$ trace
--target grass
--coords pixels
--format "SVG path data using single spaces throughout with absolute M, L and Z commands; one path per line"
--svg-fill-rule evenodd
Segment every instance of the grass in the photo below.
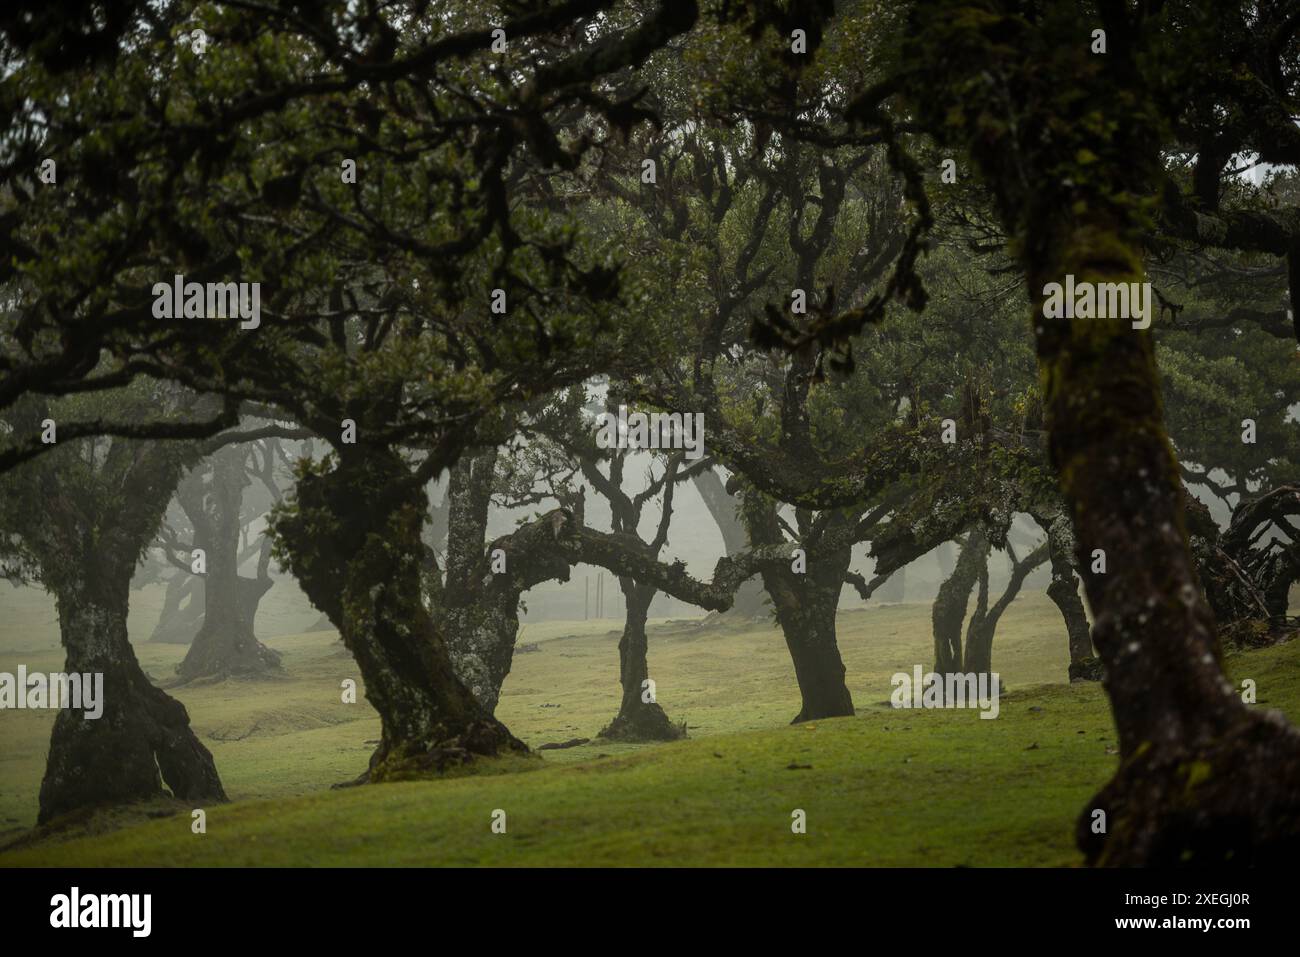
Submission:
M 529 624 L 520 640 L 541 650 L 517 656 L 497 714 L 530 745 L 590 736 L 589 744 L 523 761 L 485 762 L 470 776 L 339 790 L 328 789 L 362 770 L 379 730 L 369 705 L 341 703 L 339 682 L 360 675 L 331 632 L 271 639 L 284 656 L 285 678 L 176 687 L 200 736 L 212 750 L 232 804 L 207 808 L 207 834 L 191 834 L 189 808 L 170 803 L 94 819 L 78 830 L 19 845 L 0 855 L 2 865 L 936 865 L 1072 865 L 1079 861 L 1072 840 L 1073 819 L 1116 767 L 1114 732 L 1101 688 L 1065 683 L 1065 638 L 1054 608 L 1042 595 L 1027 595 L 1009 609 L 995 641 L 995 661 L 1007 687 L 998 720 L 980 720 L 977 711 L 895 711 L 887 706 L 891 675 L 931 659 L 928 605 L 879 606 L 840 615 L 840 640 L 858 716 L 788 727 L 799 703 L 793 672 L 779 631 L 767 624 L 725 630 L 659 621 L 651 632 L 651 674 L 670 717 L 688 722 L 690 739 L 663 745 L 612 745 L 594 738 L 618 707 L 616 622 Z M 0 814 L 14 838 L 32 824 L 52 714 L 18 711 L 0 714 Z M 1261 703 L 1300 719 L 1300 642 L 1232 657 L 1233 677 L 1256 679 Z M 49 646 L 20 650 L 12 636 L 17 615 L 0 637 L 0 670 L 59 668 L 61 655 Z M 143 666 L 158 679 L 167 676 L 185 649 L 136 643 Z M 807 834 L 791 833 L 793 810 L 806 811 Z M 507 833 L 491 833 L 492 813 L 506 811 Z

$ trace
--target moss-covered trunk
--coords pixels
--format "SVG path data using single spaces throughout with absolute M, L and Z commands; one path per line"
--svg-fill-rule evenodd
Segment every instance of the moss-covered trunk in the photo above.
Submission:
M 600 732 L 601 737 L 628 741 L 673 740 L 684 736 L 684 731 L 672 723 L 656 699 L 657 691 L 649 684 L 647 625 L 649 607 L 657 591 L 653 586 L 641 586 L 625 576 L 620 581 L 626 604 L 625 626 L 619 643 L 620 675 L 622 694 L 619 712 L 611 724 Z
M 40 823 L 74 810 L 161 796 L 164 784 L 175 796 L 199 804 L 227 800 L 210 753 L 192 731 L 185 706 L 151 684 L 139 665 L 126 633 L 131 567 L 105 569 L 88 559 L 78 580 L 61 589 L 57 596 L 61 637 L 66 653 L 65 672 L 103 675 L 103 713 L 96 719 L 85 718 L 84 711 L 61 710 L 55 718 L 45 775 L 40 790 Z
M 1068 675 L 1071 681 L 1101 681 L 1103 669 L 1092 645 L 1091 629 L 1085 608 L 1079 594 L 1079 581 L 1076 571 L 1076 541 L 1068 512 L 1062 511 L 1051 516 L 1036 517 L 1047 532 L 1051 577 L 1046 594 L 1056 605 L 1066 626 L 1069 658 Z
M 517 611 L 479 595 L 473 600 L 440 609 L 439 619 L 444 625 L 449 654 L 456 674 L 488 713 L 493 715 L 499 702 L 502 686 L 512 667 L 514 650 L 519 630 L 519 621 Z
M 425 577 L 435 621 L 443 631 L 454 671 L 489 714 L 494 713 L 504 681 L 509 674 L 520 626 L 519 613 L 521 594 L 545 580 L 568 580 L 570 565 L 558 542 L 564 524 L 557 512 L 520 525 L 514 532 L 485 544 L 498 450 L 494 448 L 463 457 L 452 467 L 447 496 L 446 582 L 441 584 L 427 576 L 438 574 L 432 566 Z
M 934 645 L 934 672 L 941 675 L 961 673 L 963 669 L 962 635 L 971 592 L 981 572 L 986 566 L 989 549 L 988 537 L 978 528 L 971 531 L 949 575 L 940 587 L 932 608 L 932 622 Z
M 495 712 L 503 682 L 510 671 L 518 629 L 518 592 L 499 594 L 504 579 L 492 572 L 489 556 L 485 555 L 485 541 L 498 452 L 494 447 L 464 456 L 451 468 L 447 490 L 446 580 L 436 599 L 434 613 L 443 627 L 451 660 L 457 674 L 489 714 Z M 507 558 L 506 580 L 513 574 Z
M 527 749 L 485 709 L 455 673 L 441 629 L 424 604 L 421 586 L 423 551 L 421 530 L 427 508 L 424 491 L 408 482 L 410 471 L 398 456 L 385 449 L 366 449 L 348 453 L 335 466 L 307 470 L 299 480 L 294 507 L 279 513 L 274 524 L 290 566 L 307 595 L 330 618 L 359 665 L 367 697 L 381 717 L 383 738 L 371 761 L 368 780 L 385 780 L 408 772 L 469 761 L 472 757 Z
M 1221 672 L 1213 615 L 1198 584 L 1186 531 L 1180 475 L 1165 430 L 1151 336 L 1122 318 L 1044 322 L 1042 289 L 1072 274 L 1078 282 L 1144 282 L 1140 252 L 1107 218 L 1083 216 L 1036 247 L 1029 276 L 1052 458 L 1072 514 L 1085 586 L 1096 618 L 1091 637 L 1103 662 L 1123 762 L 1118 773 L 1080 816 L 1077 835 L 1089 861 L 1111 864 L 1151 864 L 1214 860 L 1239 862 L 1287 859 L 1300 844 L 1300 734 L 1279 718 L 1247 708 Z M 1093 833 L 1094 809 L 1106 811 L 1108 833 Z
M 1120 744 L 1121 766 L 1113 779 L 1081 812 L 1075 833 L 1088 862 L 1118 865 L 1289 862 L 1300 845 L 1300 733 L 1277 714 L 1253 710 L 1242 702 L 1221 670 L 1213 615 L 1199 585 L 1188 538 L 1181 478 L 1165 429 L 1152 333 L 1141 321 L 1158 321 L 1154 290 L 1138 285 L 1150 312 L 1130 310 L 1106 308 L 1106 319 L 1044 308 L 1051 284 L 1145 283 L 1143 260 L 1164 171 L 1170 102 L 1159 84 L 1160 54 L 1150 55 L 1170 26 L 1143 10 L 1131 17 L 1123 3 L 1099 8 L 1110 23 L 1108 53 L 1094 54 L 1086 40 L 1098 17 L 1084 5 L 1048 4 L 1031 16 L 1002 5 L 973 6 L 961 0 L 924 0 L 910 21 L 904 57 L 913 69 L 901 80 L 915 118 L 949 148 L 963 149 L 975 165 L 1027 280 L 1050 454 L 1077 538 L 1077 555 L 1094 621 L 1091 638 L 1101 659 Z

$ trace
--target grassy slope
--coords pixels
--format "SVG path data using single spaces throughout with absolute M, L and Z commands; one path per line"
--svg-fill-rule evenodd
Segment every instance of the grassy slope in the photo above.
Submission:
M 337 688 L 355 667 L 330 633 L 272 640 L 285 655 L 286 679 L 177 688 L 204 740 L 212 749 L 233 804 L 208 809 L 208 834 L 192 835 L 187 812 L 67 842 L 46 842 L 0 854 L 0 864 L 522 864 L 684 864 L 1063 865 L 1077 862 L 1070 833 L 1078 810 L 1115 767 L 1112 726 L 1099 687 L 1064 685 L 1064 639 L 1053 606 L 1036 594 L 1012 605 L 996 640 L 995 659 L 1009 687 L 999 720 L 979 720 L 977 711 L 897 712 L 886 707 L 890 674 L 929 660 L 929 606 L 891 606 L 841 615 L 841 643 L 859 716 L 795 727 L 784 725 L 797 709 L 797 688 L 779 632 L 767 626 L 723 633 L 662 625 L 651 634 L 651 665 L 661 703 L 691 727 L 691 740 L 658 746 L 591 744 L 453 779 L 330 791 L 327 785 L 352 777 L 363 767 L 379 728 L 367 704 L 342 705 Z M 517 656 L 499 714 L 530 745 L 594 735 L 617 709 L 617 652 L 604 623 L 529 624 L 521 641 L 541 643 L 541 651 Z M 0 817 L 11 829 L 32 824 L 51 714 L 9 711 L 0 716 Z M 1233 658 L 1233 674 L 1257 680 L 1261 701 L 1300 719 L 1300 643 Z M 56 649 L 0 652 L 0 670 L 58 668 Z M 155 676 L 165 676 L 184 649 L 138 644 L 142 664 Z M 508 812 L 508 834 L 492 835 L 488 823 L 497 807 Z M 808 812 L 808 834 L 790 833 L 792 809 Z

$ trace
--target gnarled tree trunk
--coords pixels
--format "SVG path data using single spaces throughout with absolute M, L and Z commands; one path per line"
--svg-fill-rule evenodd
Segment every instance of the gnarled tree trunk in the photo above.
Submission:
M 1092 282 L 1143 282 L 1140 255 L 1113 221 L 1088 215 L 1047 236 L 1029 271 L 1045 382 L 1051 454 L 1072 512 L 1088 598 L 1096 614 L 1092 638 L 1103 661 L 1123 762 L 1117 774 L 1081 815 L 1076 833 L 1089 861 L 1110 864 L 1171 864 L 1198 861 L 1262 862 L 1287 860 L 1300 844 L 1300 733 L 1277 716 L 1248 709 L 1222 674 L 1214 618 L 1200 588 L 1189 547 L 1180 475 L 1163 426 L 1160 392 L 1150 335 L 1132 330 L 1126 320 L 1096 319 L 1043 323 L 1041 289 L 1067 275 Z M 1094 571 L 1088 559 L 1098 550 L 1106 556 L 1107 572 Z M 1108 832 L 1094 833 L 1094 810 L 1105 811 Z
M 1065 509 L 1050 515 L 1036 515 L 1035 518 L 1047 533 L 1051 574 L 1047 595 L 1056 604 L 1066 626 L 1069 657 L 1068 676 L 1071 681 L 1100 681 L 1103 676 L 1103 667 L 1092 646 L 1091 629 L 1079 591 L 1079 582 L 1076 572 L 1076 543 L 1070 517 Z
M 991 672 L 991 653 L 992 641 L 996 625 L 996 618 L 991 619 L 989 605 L 989 590 L 988 557 L 987 552 L 978 570 L 978 581 L 976 607 L 972 613 L 968 625 L 963 656 L 964 660 L 964 671 L 970 673 Z
M 968 625 L 964 661 L 965 673 L 992 675 L 992 643 L 1000 619 L 1019 593 L 1027 576 L 1047 559 L 1048 546 L 1045 542 L 1022 559 L 1018 559 L 1008 546 L 1012 566 L 1010 578 L 1002 595 L 990 608 L 987 554 L 980 571 L 977 606 Z
M 658 590 L 652 586 L 641 586 L 628 577 L 620 577 L 620 584 L 625 597 L 626 611 L 625 626 L 619 645 L 622 697 L 618 715 L 599 735 L 606 738 L 629 741 L 674 740 L 685 736 L 684 730 L 672 723 L 652 692 L 653 686 L 646 684 L 649 674 L 647 655 L 648 645 L 646 627 L 649 607 Z
M 808 556 L 808 570 L 801 574 L 781 566 L 764 566 L 762 574 L 765 587 L 771 598 L 793 662 L 802 702 L 801 709 L 791 723 L 855 714 L 852 698 L 845 681 L 846 670 L 838 648 L 836 632 L 836 615 L 842 588 L 851 557 L 851 549 L 835 549 L 831 554 L 816 553 Z
M 940 587 L 932 608 L 932 619 L 935 661 L 934 672 L 940 675 L 961 673 L 963 664 L 962 637 L 971 591 L 980 575 L 982 569 L 986 570 L 989 542 L 983 530 L 977 527 L 971 530 L 950 575 Z
M 390 449 L 357 447 L 346 451 L 332 470 L 317 466 L 303 475 L 297 487 L 295 507 L 279 512 L 273 524 L 286 549 L 290 566 L 310 600 L 330 617 L 361 670 L 367 697 L 381 717 L 382 736 L 366 777 L 374 782 L 471 760 L 473 756 L 526 751 L 526 747 L 483 707 L 455 673 L 442 630 L 424 605 L 421 584 L 424 550 L 420 532 L 428 509 L 424 489 L 412 487 L 408 466 Z
M 1026 274 L 1051 459 L 1074 524 L 1084 585 L 1094 614 L 1093 641 L 1102 660 L 1123 762 L 1115 776 L 1079 815 L 1075 835 L 1089 862 L 1115 865 L 1290 862 L 1300 845 L 1300 732 L 1276 714 L 1250 709 L 1223 675 L 1213 615 L 1199 586 L 1189 542 L 1180 472 L 1164 426 L 1161 393 L 1150 331 L 1133 327 L 1134 315 L 1083 317 L 1045 309 L 1049 284 L 1144 284 L 1143 243 L 1150 230 L 1149 212 L 1161 174 L 1161 107 L 1147 75 L 1142 45 L 1162 27 L 1114 3 L 1101 10 L 1117 26 L 1103 63 L 1079 38 L 1095 19 L 1064 3 L 1037 19 L 992 7 L 976 18 L 955 1 L 929 0 L 913 15 L 907 53 L 919 65 L 905 83 L 917 119 L 945 141 L 966 147 L 994 199 L 995 209 Z M 1096 552 L 1105 555 L 1105 572 L 1090 560 Z
M 103 673 L 103 712 L 98 719 L 86 719 L 83 712 L 64 709 L 55 718 L 45 775 L 41 784 L 39 821 L 43 823 L 70 811 L 93 806 L 152 798 L 164 794 L 164 783 L 176 797 L 197 803 L 227 800 L 210 753 L 193 733 L 185 706 L 151 684 L 138 663 L 127 636 L 130 568 L 105 568 L 88 556 L 78 581 L 61 588 L 57 595 L 61 637 L 67 654 L 65 668 L 68 673 Z
M 785 580 L 779 587 L 783 597 L 779 600 L 770 578 L 765 575 L 765 582 L 777 608 L 777 617 L 783 629 L 794 666 L 802 700 L 802 707 L 791 724 L 831 717 L 851 716 L 855 713 L 851 695 L 845 681 L 846 670 L 838 648 L 835 622 L 841 584 L 798 589 Z M 803 593 L 794 601 L 787 600 L 799 591 Z
M 437 600 L 436 616 L 444 625 L 448 649 L 455 672 L 489 713 L 494 713 L 502 686 L 511 666 L 518 629 L 518 592 L 503 595 L 501 601 L 488 600 L 487 592 L 493 589 L 494 576 L 485 553 L 485 543 L 498 451 L 495 447 L 463 455 L 451 469 L 446 495 L 446 581 Z M 506 575 L 514 573 L 507 556 Z
M 443 628 L 455 672 L 489 714 L 494 713 L 505 680 L 510 671 L 519 630 L 519 606 L 522 593 L 547 579 L 569 580 L 570 564 L 558 541 L 564 527 L 563 516 L 557 512 L 524 524 L 512 533 L 484 545 L 498 451 L 494 448 L 462 457 L 452 469 L 447 492 L 447 568 L 445 585 L 426 577 L 427 590 L 436 591 L 434 616 Z
M 845 669 L 836 639 L 836 613 L 852 557 L 851 545 L 818 548 L 810 541 L 799 546 L 805 552 L 802 572 L 784 561 L 764 563 L 761 567 L 762 578 L 792 658 L 802 700 L 801 709 L 791 723 L 855 714 L 852 698 L 845 681 Z M 781 545 L 784 541 L 774 500 L 751 489 L 742 498 L 742 514 L 752 543 L 761 548 Z M 842 511 L 831 517 L 821 530 L 828 535 L 855 519 Z
M 98 438 L 67 443 L 7 476 L 0 499 L 0 525 L 18 537 L 42 584 L 56 599 L 67 673 L 102 675 L 102 714 L 94 720 L 85 716 L 85 693 L 80 710 L 63 709 L 56 715 L 39 799 L 41 823 L 80 809 L 161 796 L 168 787 L 175 796 L 199 804 L 226 800 L 212 757 L 192 731 L 185 707 L 152 684 L 139 666 L 128 637 L 127 620 L 134 566 L 154 536 L 181 473 L 195 458 L 193 446 L 178 442 L 146 442 Z M 49 414 L 45 405 L 18 406 L 18 416 Z

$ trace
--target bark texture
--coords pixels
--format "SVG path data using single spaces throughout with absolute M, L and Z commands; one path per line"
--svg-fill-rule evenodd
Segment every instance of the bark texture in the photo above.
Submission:
M 546 580 L 569 580 L 570 561 L 558 542 L 566 527 L 563 513 L 553 512 L 485 545 L 497 449 L 465 456 L 452 468 L 448 489 L 447 577 L 435 601 L 437 619 L 443 624 L 455 672 L 489 713 L 494 712 L 510 669 L 519 628 L 519 606 L 522 593 Z
M 905 57 L 925 67 L 904 83 L 918 120 L 942 140 L 968 149 L 1026 277 L 1052 463 L 1075 528 L 1079 559 L 1120 744 L 1121 768 L 1079 816 L 1075 835 L 1088 863 L 1118 865 L 1289 862 L 1300 845 L 1300 733 L 1277 714 L 1244 705 L 1222 672 L 1213 613 L 1201 590 L 1189 542 L 1181 477 L 1165 427 L 1151 330 L 1135 329 L 1128 314 L 1104 318 L 1051 314 L 1045 305 L 1051 283 L 1145 283 L 1144 247 L 1163 166 L 1160 151 L 1164 117 L 1141 46 L 1161 35 L 1120 3 L 1101 7 L 1112 44 L 1103 62 L 1073 37 L 1086 36 L 1091 19 L 1064 3 L 1042 18 L 1022 17 L 996 4 L 976 17 L 959 1 L 927 0 L 914 16 Z M 1106 572 L 1094 571 L 1090 558 L 1098 550 L 1106 556 Z M 1106 828 L 1094 830 L 1095 810 L 1104 812 Z
M 1035 518 L 1048 533 L 1048 545 L 1052 579 L 1046 592 L 1060 612 L 1066 626 L 1069 658 L 1068 675 L 1070 681 L 1101 681 L 1104 674 L 1103 666 L 1092 645 L 1091 628 L 1079 591 L 1079 580 L 1076 574 L 1076 542 L 1068 510 L 1061 509 L 1053 512 L 1036 514 Z
M 24 561 L 35 579 L 56 597 L 66 673 L 103 674 L 101 717 L 89 719 L 82 710 L 62 709 L 55 717 L 45 774 L 40 789 L 39 822 L 47 823 L 63 815 L 104 805 L 171 794 L 197 804 L 226 800 L 212 757 L 193 732 L 184 706 L 153 685 L 140 667 L 128 638 L 127 621 L 131 581 L 136 564 L 154 535 L 180 475 L 194 457 L 192 448 L 181 443 L 144 443 L 121 439 L 96 439 L 67 444 L 6 477 L 0 500 L 0 526 L 18 535 Z M 37 422 L 47 412 L 34 411 Z
M 1044 363 L 1052 458 L 1071 506 L 1087 595 L 1096 615 L 1092 638 L 1102 659 L 1123 761 L 1118 773 L 1080 817 L 1077 835 L 1090 862 L 1112 864 L 1169 864 L 1212 861 L 1261 862 L 1295 850 L 1300 840 L 1300 735 L 1276 715 L 1248 710 L 1222 673 L 1213 614 L 1202 593 L 1189 546 L 1180 474 L 1165 432 L 1151 339 L 1116 320 L 1056 324 L 1040 338 L 1040 360 Z M 1029 279 L 1032 290 L 1069 273 L 1095 283 L 1142 281 L 1136 248 L 1124 244 L 1114 222 L 1084 220 L 1055 240 Z M 1091 810 L 1105 810 L 1110 833 L 1093 834 Z M 1107 574 L 1093 572 L 1090 558 L 1098 548 L 1107 556 Z
M 295 506 L 279 513 L 273 524 L 293 573 L 312 602 L 327 614 L 355 659 L 364 679 L 366 696 L 381 716 L 382 736 L 365 778 L 371 781 L 389 780 L 424 770 L 440 770 L 481 756 L 528 750 L 477 701 L 455 673 L 442 630 L 425 606 L 422 585 L 425 549 L 420 535 L 428 507 L 423 488 L 413 487 L 408 466 L 389 449 L 360 447 L 340 456 L 336 466 L 309 469 L 300 476 Z
M 138 663 L 128 639 L 126 622 L 129 596 L 129 569 L 110 570 L 107 576 L 92 570 L 81 584 L 61 591 L 57 600 L 62 640 L 67 654 L 65 672 L 104 673 L 104 711 L 98 719 L 86 719 L 81 711 L 61 710 L 55 719 L 46 771 L 41 785 L 39 823 L 45 823 L 67 812 L 100 805 L 148 799 L 162 795 L 164 782 L 174 796 L 197 803 L 227 800 L 210 753 L 192 732 L 186 707 L 150 683 Z
M 987 574 L 988 539 L 982 528 L 977 527 L 969 533 L 949 576 L 940 587 L 932 608 L 932 620 L 934 643 L 934 672 L 941 675 L 961 673 L 963 664 L 962 636 L 971 592 L 983 570 Z

